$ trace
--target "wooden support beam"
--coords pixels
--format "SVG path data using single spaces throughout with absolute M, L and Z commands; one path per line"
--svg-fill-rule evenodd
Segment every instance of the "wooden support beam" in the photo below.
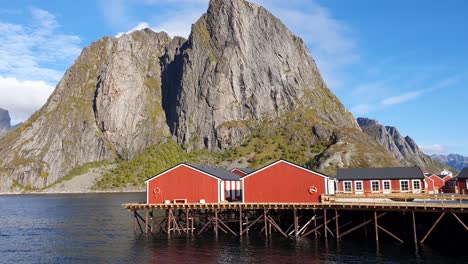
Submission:
M 265 237 L 268 238 L 268 231 L 267 222 L 268 224 L 267 217 L 267 210 L 265 209 L 263 210 L 264 222 L 264 229 Z
M 145 236 L 149 235 L 148 234 L 148 228 L 149 216 L 149 212 L 148 208 L 145 208 Z
M 335 209 L 335 217 L 336 233 L 336 238 L 338 239 L 340 238 L 339 233 L 339 225 L 337 209 Z
M 468 228 L 465 224 L 455 213 L 451 211 L 451 213 L 458 221 L 465 229 L 467 232 L 468 230 Z
M 299 235 L 298 230 L 299 226 L 298 221 L 297 209 L 295 207 L 294 209 L 294 235 L 296 239 L 297 239 Z
M 214 219 L 213 218 L 211 219 L 201 228 L 197 234 L 197 235 L 201 235 L 205 229 L 206 229 L 208 228 L 211 223 L 212 225 L 212 223 Z
M 299 236 L 300 234 L 305 232 L 307 227 L 314 221 L 316 221 L 316 215 L 315 215 L 307 222 L 306 223 L 299 231 Z
M 305 237 L 315 232 L 319 229 L 323 227 L 324 225 L 325 227 L 325 223 L 328 223 L 334 220 L 335 218 L 334 216 L 333 218 L 329 220 L 323 224 L 318 225 L 317 227 L 309 231 L 303 235 L 301 236 L 304 237 Z M 325 232 L 327 232 L 326 230 L 325 228 Z
M 328 233 L 327 232 L 327 222 L 328 224 L 327 217 L 327 209 L 324 209 L 324 233 L 325 239 L 329 238 L 327 236 Z
M 314 221 L 314 227 L 315 231 L 314 234 L 315 232 L 315 237 L 317 240 L 318 235 L 316 227 L 317 227 L 317 222 L 316 211 L 315 209 L 313 210 L 314 214 L 314 218 L 313 223 Z
M 417 246 L 418 243 L 417 235 L 416 224 L 415 212 L 413 209 L 412 214 L 412 219 L 413 229 L 414 241 Z
M 217 220 L 219 223 L 220 224 L 223 226 L 235 236 L 237 236 L 237 234 L 226 224 L 220 219 L 217 219 Z
M 372 218 L 368 220 L 348 230 L 342 233 L 341 236 L 342 237 L 362 227 L 367 225 L 368 224 L 374 220 Z M 380 214 L 376 217 L 379 218 L 387 214 L 386 212 Z
M 246 229 L 246 233 L 248 236 L 249 232 L 249 227 L 248 229 L 249 223 L 249 218 L 247 214 L 246 219 L 246 223 L 245 223 L 247 228 Z M 241 232 L 244 233 L 244 230 Z
M 377 227 L 392 237 L 397 240 L 401 243 L 405 242 L 404 241 L 398 237 L 387 230 L 380 226 Z
M 247 226 L 245 230 L 243 230 L 243 232 L 247 232 L 248 234 L 248 230 L 264 216 L 262 215 L 259 216 L 259 217 L 249 224 Z
M 214 227 L 216 238 L 218 235 L 218 209 L 214 209 L 215 214 L 214 221 Z
M 191 209 L 186 208 L 185 211 L 185 217 L 186 217 L 185 219 L 186 233 L 188 237 L 189 233 L 190 232 L 188 232 L 190 224 L 189 226 L 189 210 Z
M 134 211 L 134 213 L 135 219 L 137 223 L 142 234 L 144 233 L 143 228 L 142 228 L 138 218 L 139 214 L 138 215 L 137 211 Z
M 283 231 L 282 230 L 280 227 L 274 220 L 271 216 L 267 216 L 267 217 L 270 222 L 278 232 L 280 232 L 283 236 L 288 237 L 288 235 Z
M 378 212 L 374 211 L 374 215 L 375 231 L 376 241 L 378 242 L 379 239 L 378 234 L 378 220 L 377 213 Z
M 446 213 L 445 210 L 439 217 L 429 230 L 426 234 L 421 241 L 421 244 L 423 244 L 428 237 L 436 226 L 440 221 Z
M 239 232 L 240 236 L 242 236 L 243 230 L 243 221 L 242 206 L 240 206 L 239 209 Z
M 171 230 L 172 219 L 171 218 L 171 213 L 169 213 L 173 210 L 171 209 L 170 208 L 167 212 L 167 230 L 168 236 L 170 236 Z

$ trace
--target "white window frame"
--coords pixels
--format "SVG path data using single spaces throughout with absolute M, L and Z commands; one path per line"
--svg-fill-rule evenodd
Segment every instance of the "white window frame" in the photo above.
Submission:
M 383 193 L 391 193 L 392 191 L 392 181 L 390 180 L 383 180 L 382 183 L 382 187 Z M 385 183 L 389 183 L 389 189 L 385 189 Z
M 422 189 L 421 182 L 420 180 L 412 180 L 412 189 L 413 193 L 421 193 Z M 417 182 L 419 183 L 419 188 L 417 189 L 414 188 L 414 183 Z
M 380 186 L 380 181 L 378 180 L 371 180 L 370 182 L 371 192 L 374 193 L 379 193 L 381 189 Z M 378 189 L 376 190 L 377 191 L 373 190 L 373 183 L 377 183 L 377 185 Z
M 353 191 L 353 186 L 352 181 L 343 181 L 343 192 L 346 193 L 352 193 Z M 346 189 L 346 183 L 349 183 L 350 185 L 350 189 L 348 192 Z
M 400 192 L 410 192 L 411 190 L 410 185 L 410 181 L 408 180 L 401 180 L 399 181 L 400 185 Z M 402 182 L 407 182 L 408 190 L 403 190 L 402 187 Z
M 358 181 L 354 181 L 354 186 L 355 194 L 364 194 L 364 185 L 362 180 Z M 358 182 L 359 183 L 361 183 L 361 188 L 360 191 L 357 187 Z

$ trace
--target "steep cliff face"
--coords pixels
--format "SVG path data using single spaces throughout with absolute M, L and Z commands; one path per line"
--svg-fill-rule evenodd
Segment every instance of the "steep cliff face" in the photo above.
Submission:
M 130 158 L 144 150 L 147 146 L 161 142 L 170 135 L 162 106 L 161 73 L 161 59 L 174 56 L 181 40 L 177 39 L 173 40 L 165 33 L 156 33 L 149 30 L 143 30 L 118 38 L 104 38 L 85 49 L 69 70 L 65 74 L 46 104 L 25 123 L 10 133 L 0 141 L 0 173 L 4 175 L 0 184 L 0 191 L 6 191 L 15 181 L 21 185 L 41 188 L 64 176 L 72 168 L 86 163 L 114 159 L 118 157 Z
M 409 136 L 403 137 L 395 127 L 381 125 L 375 120 L 364 118 L 358 118 L 357 121 L 363 131 L 377 141 L 381 145 L 403 165 L 407 166 L 416 165 L 431 172 L 437 173 L 448 167 L 439 162 L 435 161 L 421 151 L 419 147 L 413 139 Z
M 11 119 L 10 115 L 8 111 L 0 108 L 0 139 L 11 127 Z
M 238 146 L 245 135 L 251 132 L 249 128 L 252 122 L 261 121 L 264 116 L 277 117 L 301 106 L 312 108 L 319 118 L 347 127 L 358 127 L 352 116 L 328 89 L 321 78 L 319 71 L 304 42 L 288 30 L 276 17 L 260 6 L 241 0 L 211 0 L 207 13 L 200 18 L 192 27 L 192 32 L 183 53 L 180 67 L 184 70 L 180 82 L 180 96 L 177 110 L 178 122 L 174 130 L 179 142 L 195 149 L 207 148 L 213 151 L 222 150 Z

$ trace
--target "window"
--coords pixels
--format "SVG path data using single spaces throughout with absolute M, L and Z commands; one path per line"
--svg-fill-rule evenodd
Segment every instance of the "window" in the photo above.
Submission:
M 400 180 L 400 189 L 402 192 L 409 191 L 409 181 L 407 180 Z
M 356 193 L 358 192 L 362 192 L 363 190 L 363 182 L 361 181 L 355 181 L 355 189 Z
M 389 180 L 384 180 L 383 183 L 383 191 L 387 193 L 391 192 L 391 181 Z
M 344 192 L 352 192 L 352 185 L 351 181 L 345 181 L 344 184 Z
M 418 180 L 414 180 L 412 181 L 413 187 L 413 192 L 420 192 L 421 190 L 421 182 Z
M 371 181 L 371 191 L 374 192 L 379 192 L 380 190 L 380 182 L 378 181 Z

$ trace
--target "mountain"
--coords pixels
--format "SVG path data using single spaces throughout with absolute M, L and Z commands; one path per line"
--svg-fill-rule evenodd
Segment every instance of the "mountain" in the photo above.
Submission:
M 429 157 L 439 162 L 443 163 L 460 171 L 464 168 L 468 166 L 468 158 L 458 154 L 454 154 L 444 155 L 438 154 L 434 154 Z
M 11 129 L 11 119 L 10 115 L 8 111 L 1 108 L 0 109 L 0 138 L 4 136 L 5 135 L 7 131 Z
M 178 162 L 189 159 L 200 159 L 225 165 L 239 164 L 256 168 L 277 158 L 285 158 L 327 173 L 335 173 L 336 167 L 397 166 L 403 164 L 371 137 L 363 132 L 353 116 L 324 83 L 317 66 L 303 40 L 293 34 L 275 17 L 262 7 L 243 0 L 211 0 L 207 12 L 192 27 L 192 32 L 187 40 L 180 37 L 171 38 L 164 32 L 156 33 L 148 29 L 133 32 L 118 38 L 105 37 L 86 48 L 66 72 L 45 105 L 24 123 L 0 140 L 0 191 L 9 191 L 12 187 L 39 189 L 50 185 L 60 179 L 95 164 L 118 161 L 117 168 L 108 173 L 97 185 L 103 188 L 123 187 L 127 184 L 137 185 L 156 173 Z
M 448 167 L 432 159 L 421 151 L 419 147 L 413 139 L 409 136 L 403 137 L 399 132 L 397 128 L 390 126 L 384 126 L 380 124 L 376 120 L 365 118 L 358 118 L 357 121 L 363 132 L 367 134 L 377 141 L 381 145 L 395 158 L 403 165 L 406 166 L 416 165 L 430 172 L 438 173 Z

